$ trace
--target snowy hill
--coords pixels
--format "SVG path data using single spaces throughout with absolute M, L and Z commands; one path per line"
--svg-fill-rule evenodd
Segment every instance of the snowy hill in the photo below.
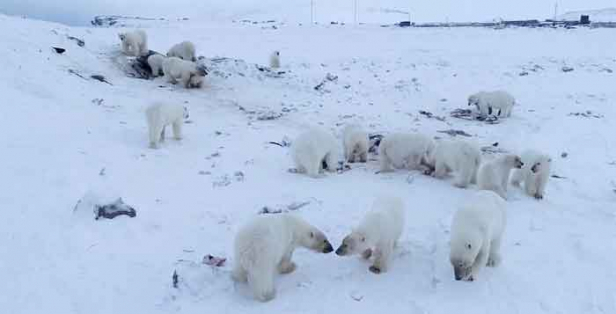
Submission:
M 156 80 L 135 79 L 125 75 L 117 34 L 123 28 L 75 28 L 0 15 L 0 41 L 4 66 L 0 74 L 0 92 L 6 101 L 0 108 L 3 187 L 0 192 L 5 214 L 0 223 L 0 307 L 7 313 L 120 313 L 371 313 L 384 310 L 395 313 L 616 313 L 613 261 L 616 253 L 616 141 L 613 135 L 616 119 L 616 47 L 612 44 L 613 30 L 515 29 L 406 29 L 369 26 L 257 24 L 187 20 L 144 23 L 152 50 L 163 51 L 181 40 L 192 39 L 212 70 L 204 89 L 187 90 Z M 337 134 L 347 122 L 361 123 L 371 132 L 418 131 L 443 138 L 445 129 L 464 130 L 479 144 L 514 152 L 537 147 L 553 156 L 553 172 L 544 201 L 535 201 L 514 187 L 509 190 L 507 230 L 502 248 L 504 262 L 499 268 L 485 269 L 473 283 L 455 282 L 448 258 L 450 221 L 458 205 L 473 192 L 415 172 L 401 171 L 379 175 L 376 155 L 368 164 L 353 164 L 351 170 L 316 180 L 288 172 L 292 165 L 289 149 L 268 143 L 292 139 L 309 125 L 321 125 Z M 262 305 L 251 298 L 247 288 L 230 280 L 234 231 L 264 207 L 277 208 L 308 203 L 296 211 L 324 231 L 335 247 L 368 208 L 376 195 L 385 192 L 403 197 L 407 204 L 407 225 L 390 271 L 378 276 L 367 271 L 368 265 L 358 259 L 296 251 L 297 271 L 277 278 L 278 298 Z M 191 116 L 181 143 L 169 138 L 160 150 L 148 149 L 144 108 L 155 99 L 187 105 Z M 494 125 L 448 117 L 451 110 L 467 107 L 466 97 L 477 90 L 506 89 L 518 98 L 512 118 Z M 89 210 L 72 211 L 79 199 L 89 193 L 121 198 L 137 210 L 137 216 L 95 221 Z M 273 50 L 281 50 L 284 75 L 276 75 L 258 70 Z M 219 269 L 201 263 L 207 253 L 230 259 Z M 418 111 L 427 110 L 446 119 L 428 119 Z M 319 91 L 313 88 L 329 75 L 331 79 Z M 96 74 L 105 76 L 110 85 L 90 78 Z M 172 286 L 173 271 L 179 275 L 178 288 Z M 84 39 L 83 48 L 66 36 Z M 67 49 L 63 54 L 54 53 L 52 45 Z
M 607 9 L 594 10 L 576 11 L 568 12 L 557 17 L 557 20 L 570 21 L 575 21 L 579 20 L 581 15 L 589 15 L 592 22 L 616 22 L 616 8 L 605 8 Z

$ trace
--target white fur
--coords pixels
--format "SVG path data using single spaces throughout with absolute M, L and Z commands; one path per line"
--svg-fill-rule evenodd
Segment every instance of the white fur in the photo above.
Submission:
M 477 191 L 467 203 L 460 207 L 453 217 L 451 229 L 450 252 L 450 261 L 454 269 L 455 280 L 462 280 L 473 281 L 481 269 L 485 266 L 495 267 L 499 265 L 502 259 L 500 252 L 502 237 L 506 223 L 506 204 L 504 200 L 492 191 Z
M 501 117 L 510 117 L 511 115 L 512 109 L 515 104 L 515 98 L 506 91 L 498 90 L 497 91 L 487 92 L 479 92 L 470 96 L 469 95 L 468 104 L 476 106 L 480 113 L 485 116 L 491 115 Z
M 158 148 L 158 143 L 164 141 L 165 135 L 165 127 L 171 124 L 173 127 L 174 138 L 178 140 L 182 140 L 182 127 L 184 119 L 188 118 L 188 113 L 187 109 L 180 105 L 156 102 L 148 107 L 145 112 L 149 130 L 149 144 L 150 148 Z
M 524 187 L 527 194 L 538 199 L 543 199 L 545 192 L 545 188 L 550 177 L 551 163 L 552 161 L 549 155 L 543 154 L 537 151 L 532 150 L 528 150 L 522 153 L 522 161 L 524 164 L 521 169 L 516 169 L 512 176 L 512 185 L 519 186 L 521 182 L 524 182 Z
M 515 168 L 520 169 L 523 164 L 519 156 L 515 155 L 505 155 L 486 162 L 481 165 L 478 172 L 477 183 L 480 190 L 491 190 L 500 195 L 503 199 L 507 199 L 507 188 L 509 180 L 510 171 Z
M 399 197 L 378 197 L 374 202 L 371 209 L 364 217 L 356 228 L 348 235 L 344 239 L 340 247 L 336 250 L 336 254 L 342 256 L 346 255 L 361 254 L 365 258 L 369 258 L 374 255 L 374 264 L 368 269 L 375 273 L 387 272 L 394 249 L 401 235 L 404 228 L 405 218 L 405 208 L 404 203 Z
M 152 71 L 152 75 L 155 77 L 159 76 L 161 73 L 165 74 L 162 71 L 162 66 L 165 59 L 164 55 L 158 54 L 154 54 L 150 56 L 149 56 L 147 60 L 148 64 L 150 67 Z
M 379 156 L 381 164 L 380 172 L 385 172 L 393 170 L 392 167 L 399 169 L 424 170 L 427 159 L 434 148 L 434 143 L 432 139 L 422 134 L 415 134 L 396 133 L 385 136 L 381 142 L 379 148 Z
M 196 60 L 196 51 L 195 47 L 193 43 L 189 41 L 184 41 L 177 44 L 172 47 L 167 53 L 167 57 L 176 57 L 182 59 L 186 61 L 190 61 L 195 62 Z
M 147 42 L 147 36 L 144 30 L 135 30 L 135 31 L 117 34 L 122 43 L 122 50 L 124 54 L 131 56 L 139 56 L 147 54 L 149 52 Z
M 438 142 L 435 149 L 429 159 L 429 163 L 434 166 L 433 176 L 437 178 L 444 178 L 448 172 L 457 172 L 457 178 L 454 185 L 461 188 L 466 188 L 472 182 L 476 182 L 477 173 L 481 160 L 481 151 L 476 145 L 465 141 L 457 140 L 443 140 Z
M 325 235 L 318 229 L 299 217 L 291 214 L 269 214 L 257 217 L 241 228 L 235 238 L 234 246 L 235 256 L 232 277 L 236 282 L 247 282 L 256 298 L 264 302 L 273 299 L 276 294 L 274 281 L 277 273 L 287 274 L 296 270 L 296 264 L 291 260 L 294 250 L 299 247 L 307 248 L 317 252 L 328 253 L 333 250 Z
M 366 162 L 368 153 L 369 145 L 368 133 L 363 130 L 360 126 L 356 125 L 349 125 L 344 128 L 343 133 L 343 141 L 344 147 L 345 161 L 353 163 L 354 162 Z
M 202 86 L 205 73 L 197 68 L 196 62 L 186 61 L 176 57 L 168 57 L 163 62 L 163 72 L 167 81 L 174 84 L 180 82 L 185 88 L 198 88 Z
M 280 52 L 278 51 L 274 51 L 270 56 L 270 68 L 277 69 L 275 68 L 280 68 Z
M 315 178 L 320 177 L 320 172 L 323 168 L 323 161 L 325 161 L 327 166 L 326 170 L 332 172 L 336 171 L 338 165 L 340 160 L 340 150 L 339 145 L 334 136 L 328 132 L 319 128 L 314 128 L 305 132 L 298 136 L 292 146 L 292 156 L 299 173 L 305 173 L 309 176 Z

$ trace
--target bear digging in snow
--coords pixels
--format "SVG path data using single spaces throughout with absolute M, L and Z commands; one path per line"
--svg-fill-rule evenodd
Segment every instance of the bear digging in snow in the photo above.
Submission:
M 163 72 L 167 81 L 174 84 L 179 81 L 185 88 L 198 88 L 202 86 L 204 77 L 207 73 L 196 65 L 196 63 L 190 61 L 186 61 L 176 57 L 168 57 L 163 62 Z
M 173 131 L 175 139 L 180 140 L 182 139 L 182 130 L 183 120 L 189 118 L 188 111 L 185 107 L 177 104 L 170 104 L 157 102 L 149 106 L 146 110 L 146 115 L 149 131 L 149 148 L 158 148 L 158 143 L 164 141 L 165 135 L 165 127 L 170 124 L 173 126 Z
M 163 55 L 155 53 L 148 57 L 147 62 L 150 67 L 152 71 L 152 76 L 155 77 L 159 76 L 164 74 L 162 70 L 162 65 L 165 59 Z
M 182 59 L 186 61 L 190 61 L 195 62 L 196 60 L 196 52 L 195 47 L 193 43 L 189 41 L 184 41 L 175 45 L 167 52 L 167 57 L 176 57 Z
M 455 280 L 473 281 L 484 266 L 497 267 L 501 261 L 500 251 L 501 241 L 506 223 L 505 201 L 492 191 L 478 191 L 465 205 L 461 206 L 454 215 L 451 228 L 450 253 L 450 261 L 454 271 Z
M 348 235 L 344 239 L 340 247 L 336 250 L 336 254 L 340 256 L 361 254 L 363 258 L 368 259 L 373 255 L 374 261 L 373 265 L 369 267 L 370 271 L 376 274 L 387 271 L 391 260 L 394 248 L 403 231 L 405 216 L 404 202 L 399 198 L 395 197 L 379 197 L 374 202 L 371 209 L 364 217 L 358 226 Z
M 457 173 L 457 178 L 454 185 L 461 188 L 465 188 L 471 183 L 476 181 L 477 172 L 481 161 L 481 150 L 475 145 L 465 141 L 455 140 L 443 140 L 438 142 L 434 151 L 429 157 L 428 163 L 434 166 L 433 176 L 440 179 L 445 177 L 449 171 Z
M 147 44 L 147 36 L 144 30 L 136 30 L 132 32 L 120 33 L 118 36 L 122 43 L 122 52 L 129 56 L 136 56 L 136 57 L 147 54 L 149 52 Z
M 505 91 L 497 90 L 498 91 L 486 92 L 479 92 L 468 97 L 468 106 L 476 106 L 480 114 L 486 117 L 492 115 L 502 118 L 511 116 L 512 109 L 515 104 L 515 100 L 512 95 Z
M 516 155 L 510 154 L 508 155 L 500 156 L 493 160 L 483 163 L 480 167 L 477 177 L 477 183 L 480 190 L 490 190 L 495 192 L 506 200 L 507 198 L 507 188 L 509 181 L 510 171 L 515 168 L 520 169 L 523 165 L 521 158 Z
M 368 135 L 360 126 L 356 125 L 349 125 L 344 128 L 343 133 L 343 141 L 344 147 L 345 161 L 352 163 L 357 162 L 367 162 L 367 157 L 369 146 L 369 142 Z
M 257 217 L 241 228 L 236 236 L 234 245 L 235 257 L 232 278 L 237 282 L 247 282 L 251 289 L 256 299 L 264 302 L 273 299 L 276 294 L 274 281 L 277 273 L 286 274 L 293 272 L 298 266 L 291 260 L 294 250 L 298 247 L 303 247 L 320 253 L 331 253 L 333 249 L 323 232 L 311 225 L 301 218 L 292 214 L 282 213 L 284 214 L 270 214 Z
M 333 135 L 326 131 L 319 128 L 314 128 L 305 132 L 298 136 L 292 146 L 292 157 L 299 173 L 306 173 L 309 177 L 318 178 L 322 169 L 328 170 L 330 172 L 336 172 L 340 159 L 340 153 L 339 144 Z
M 551 160 L 550 156 L 533 150 L 528 150 L 522 153 L 522 161 L 524 164 L 521 169 L 516 169 L 513 174 L 511 183 L 515 186 L 520 186 L 520 182 L 524 182 L 524 187 L 527 194 L 538 199 L 543 199 L 547 183 L 550 176 Z
M 388 172 L 393 170 L 392 167 L 399 169 L 422 170 L 427 171 L 427 159 L 434 148 L 434 144 L 433 140 L 426 136 L 421 134 L 415 134 L 395 133 L 384 137 L 379 146 L 379 156 L 381 164 L 380 172 Z
M 270 56 L 270 68 L 275 69 L 280 68 L 280 52 L 278 51 L 274 51 Z

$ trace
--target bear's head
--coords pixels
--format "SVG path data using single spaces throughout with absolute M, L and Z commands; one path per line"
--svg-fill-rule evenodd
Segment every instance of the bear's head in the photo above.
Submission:
M 307 230 L 305 235 L 301 237 L 301 244 L 302 246 L 317 252 L 325 253 L 329 253 L 333 251 L 333 248 L 331 244 L 328 240 L 324 233 L 316 228 L 310 228 Z
M 479 102 L 480 96 L 479 94 L 473 94 L 468 97 L 468 106 L 478 106 Z
M 203 84 L 203 76 L 202 76 L 197 72 L 193 72 L 195 73 L 191 73 L 190 76 L 189 81 L 188 79 L 186 88 L 201 88 Z
M 118 36 L 121 41 L 124 41 L 126 38 L 126 33 L 119 33 Z
M 538 173 L 545 169 L 550 169 L 547 167 L 550 167 L 552 159 L 548 157 L 544 157 L 542 158 L 534 164 L 532 165 L 531 170 L 534 173 Z
M 482 246 L 483 238 L 479 232 L 466 233 L 464 237 L 454 237 L 451 242 L 450 261 L 454 271 L 455 280 L 472 280 L 472 268 L 479 253 Z
M 348 235 L 344 238 L 342 243 L 338 249 L 336 250 L 336 254 L 340 256 L 351 255 L 362 253 L 370 248 L 366 235 L 360 232 L 354 231 Z
M 524 165 L 521 159 L 518 155 L 510 154 L 511 155 L 506 155 L 503 157 L 505 162 L 509 167 L 514 168 L 520 169 Z

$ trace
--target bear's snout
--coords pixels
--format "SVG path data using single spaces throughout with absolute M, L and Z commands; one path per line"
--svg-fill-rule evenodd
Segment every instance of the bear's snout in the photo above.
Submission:
M 344 256 L 346 254 L 346 250 L 347 246 L 346 244 L 342 244 L 336 251 L 335 254 L 340 256 Z
M 329 243 L 326 239 L 325 244 L 325 245 L 322 252 L 325 253 L 329 253 L 333 251 L 334 250 L 331 244 L 332 243 Z

